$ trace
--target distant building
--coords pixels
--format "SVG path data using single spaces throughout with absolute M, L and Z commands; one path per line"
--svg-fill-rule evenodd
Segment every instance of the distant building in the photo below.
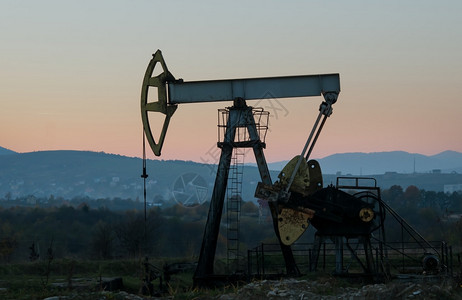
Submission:
M 462 219 L 462 214 L 451 214 L 447 216 L 447 221 L 452 222 L 456 222 Z
M 34 196 L 30 196 L 26 198 L 26 203 L 30 205 L 35 205 L 37 204 L 37 200 Z
M 454 192 L 462 192 L 462 184 L 447 184 L 449 185 L 444 185 L 444 193 L 447 193 L 452 194 Z
M 386 171 L 384 174 L 384 175 L 388 175 L 393 176 L 398 174 L 398 172 L 394 171 Z

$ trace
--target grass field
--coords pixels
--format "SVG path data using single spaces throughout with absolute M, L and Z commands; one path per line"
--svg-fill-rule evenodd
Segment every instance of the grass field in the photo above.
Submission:
M 122 278 L 123 284 L 122 290 L 131 294 L 139 294 L 143 281 L 144 268 L 141 260 L 82 261 L 82 260 L 63 259 L 61 260 L 54 260 L 49 264 L 45 261 L 9 264 L 0 265 L 0 299 L 42 299 L 53 296 L 70 296 L 74 299 L 105 299 L 114 299 L 116 292 L 107 292 L 101 283 L 106 278 Z M 192 272 L 178 274 L 172 277 L 168 285 L 163 281 L 163 295 L 174 295 L 181 299 L 182 294 L 198 294 L 206 292 L 192 289 Z M 155 291 L 159 293 L 159 278 L 152 281 Z M 161 267 L 166 262 L 151 260 L 151 264 Z
M 64 299 L 127 299 L 122 292 L 142 297 L 141 288 L 143 286 L 144 270 L 143 260 L 139 259 L 127 260 L 114 260 L 102 261 L 63 259 L 55 259 L 50 262 L 43 260 L 32 262 L 0 264 L 0 299 L 43 299 L 54 296 L 63 297 L 68 296 Z M 161 287 L 159 278 L 152 281 L 154 288 L 155 296 L 162 296 L 177 299 L 209 299 L 222 294 L 235 293 L 243 284 L 230 284 L 216 289 L 199 289 L 193 287 L 193 269 L 172 275 L 168 283 L 164 279 Z M 328 280 L 332 286 L 332 294 L 340 287 L 361 287 L 364 282 L 355 282 L 340 278 L 334 278 L 328 273 L 318 272 L 316 273 L 309 273 L 297 279 L 305 279 L 311 282 L 316 281 L 320 283 Z M 166 264 L 185 262 L 179 259 L 151 259 L 149 263 L 160 269 Z M 108 278 L 122 278 L 123 286 L 110 291 L 103 283 Z

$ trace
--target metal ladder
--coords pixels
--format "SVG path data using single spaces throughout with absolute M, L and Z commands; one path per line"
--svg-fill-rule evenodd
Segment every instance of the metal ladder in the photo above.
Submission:
M 242 190 L 243 172 L 245 152 L 245 149 L 241 148 L 234 148 L 229 173 L 227 192 L 227 212 L 226 210 L 227 219 L 227 274 L 240 273 L 244 267 L 242 257 L 240 253 L 239 242 L 240 215 L 242 198 L 241 196 Z

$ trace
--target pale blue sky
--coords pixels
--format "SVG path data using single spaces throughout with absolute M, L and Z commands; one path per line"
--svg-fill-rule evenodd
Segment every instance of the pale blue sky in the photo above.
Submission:
M 328 73 L 340 73 L 342 92 L 314 154 L 317 158 L 338 152 L 367 152 L 401 150 L 426 154 L 434 154 L 446 150 L 462 151 L 460 135 L 462 106 L 460 99 L 462 88 L 462 1 L 163 1 L 17 1 L 1 0 L 0 5 L 0 145 L 20 152 L 55 149 L 92 150 L 134 156 L 141 156 L 141 128 L 139 101 L 142 78 L 152 53 L 161 48 L 172 75 L 190 80 Z M 221 104 L 182 105 L 173 117 L 163 153 L 163 159 L 204 160 L 216 141 L 216 109 L 227 105 Z M 286 100 L 287 116 L 272 117 L 266 153 L 269 161 L 287 159 L 301 151 L 322 98 Z

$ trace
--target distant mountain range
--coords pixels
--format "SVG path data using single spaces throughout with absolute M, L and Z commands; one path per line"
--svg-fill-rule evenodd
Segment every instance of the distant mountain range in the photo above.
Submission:
M 62 197 L 69 200 L 74 197 L 103 198 L 120 198 L 143 199 L 142 163 L 141 159 L 99 152 L 77 151 L 42 151 L 26 153 L 19 153 L 0 147 L 0 199 L 13 199 L 30 195 L 37 197 Z M 356 153 L 335 154 L 318 160 L 321 165 L 325 184 L 335 183 L 336 175 L 374 175 L 379 185 L 384 189 L 396 184 L 405 188 L 411 184 L 427 190 L 442 191 L 445 184 L 462 184 L 462 153 L 447 150 L 437 155 L 427 156 L 402 152 Z M 196 183 L 191 178 L 200 179 L 201 193 L 205 199 L 209 199 L 213 188 L 217 166 L 178 160 L 147 160 L 147 171 L 149 175 L 146 181 L 146 185 L 149 201 L 171 201 Z M 258 169 L 254 166 L 246 165 L 243 170 L 244 176 L 242 191 L 243 198 L 251 200 L 257 184 L 260 180 Z M 277 176 L 285 162 L 269 163 L 272 180 L 277 180 Z
M 453 172 L 462 173 L 462 153 L 451 151 L 445 151 L 432 156 L 428 156 L 400 151 L 395 151 L 391 152 L 359 153 L 345 153 L 332 155 L 316 160 L 320 163 L 323 174 L 332 174 L 373 175 L 384 174 L 388 172 L 409 173 L 427 173 L 439 170 L 443 173 L 449 173 Z M 269 168 L 273 170 L 281 170 L 287 161 L 270 163 Z

